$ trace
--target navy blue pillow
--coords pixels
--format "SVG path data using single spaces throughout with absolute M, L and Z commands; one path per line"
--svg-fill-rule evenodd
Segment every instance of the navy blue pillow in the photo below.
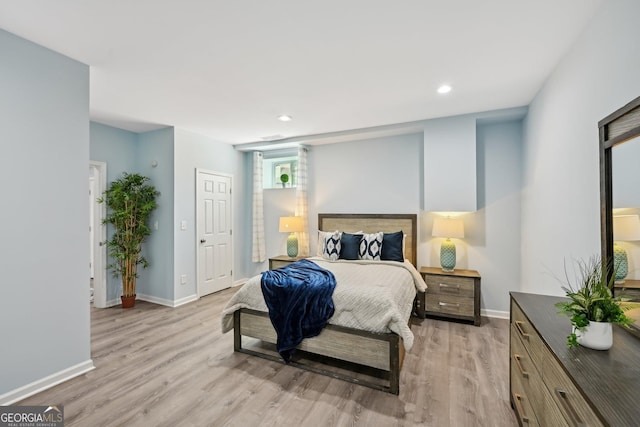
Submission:
M 381 255 L 381 260 L 395 261 L 404 262 L 403 247 L 403 231 L 399 231 L 394 233 L 383 233 L 383 241 Z
M 358 260 L 358 251 L 360 243 L 362 236 L 361 234 L 351 234 L 342 232 L 341 241 L 341 250 L 339 258 L 347 260 Z

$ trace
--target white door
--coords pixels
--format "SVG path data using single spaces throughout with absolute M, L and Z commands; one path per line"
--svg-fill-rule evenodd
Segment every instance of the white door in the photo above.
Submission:
M 90 161 L 90 191 L 94 192 L 90 196 L 90 260 L 91 264 L 90 269 L 90 281 L 93 285 L 94 307 L 101 308 L 107 307 L 107 295 L 106 291 L 107 281 L 107 273 L 106 269 L 107 263 L 106 245 L 104 243 L 106 240 L 106 226 L 102 222 L 106 214 L 106 207 L 102 204 L 98 204 L 97 201 L 103 194 L 106 188 L 107 164 L 103 162 Z M 93 185 L 91 189 L 91 178 L 93 178 Z
M 232 283 L 232 231 L 231 208 L 231 176 L 207 171 L 197 170 L 197 222 L 198 256 L 198 280 L 197 284 L 199 297 L 230 287 Z

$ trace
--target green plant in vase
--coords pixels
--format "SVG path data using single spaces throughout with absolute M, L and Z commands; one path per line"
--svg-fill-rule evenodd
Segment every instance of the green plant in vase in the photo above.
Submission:
M 280 179 L 282 185 L 284 189 L 289 180 L 289 175 L 285 173 L 286 174 L 281 174 Z
M 122 277 L 122 302 L 124 308 L 132 307 L 135 302 L 136 290 L 136 280 L 138 276 L 138 264 L 145 268 L 150 264 L 142 254 L 142 244 L 147 236 L 152 232 L 147 224 L 151 214 L 157 206 L 156 198 L 159 194 L 153 186 L 149 184 L 150 178 L 141 175 L 124 173 L 122 177 L 112 182 L 98 202 L 106 205 L 108 209 L 107 215 L 102 222 L 113 225 L 114 231 L 113 235 L 106 243 L 109 255 L 113 261 L 107 267 L 113 271 L 114 277 Z
M 562 287 L 570 301 L 556 303 L 556 307 L 560 309 L 560 313 L 569 316 L 573 328 L 572 332 L 567 338 L 567 346 L 572 347 L 581 345 L 591 348 L 603 350 L 611 347 L 612 339 L 611 324 L 627 326 L 634 321 L 625 315 L 624 311 L 632 307 L 619 304 L 627 299 L 619 297 L 614 297 L 612 291 L 615 279 L 615 272 L 611 275 L 609 267 L 604 267 L 599 257 L 593 257 L 586 261 L 579 260 L 577 278 L 573 281 L 569 280 L 565 269 L 567 279 L 566 286 Z M 592 339 L 595 333 L 601 334 L 602 343 L 594 343 Z M 596 328 L 603 332 L 596 332 Z

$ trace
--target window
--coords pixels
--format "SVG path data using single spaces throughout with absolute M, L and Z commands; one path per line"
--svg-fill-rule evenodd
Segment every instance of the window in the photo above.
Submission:
M 280 188 L 291 188 L 296 186 L 297 170 L 298 160 L 297 155 L 279 156 L 277 157 L 267 158 L 265 152 L 265 157 L 263 161 L 263 189 Z M 283 182 L 283 178 L 286 182 Z

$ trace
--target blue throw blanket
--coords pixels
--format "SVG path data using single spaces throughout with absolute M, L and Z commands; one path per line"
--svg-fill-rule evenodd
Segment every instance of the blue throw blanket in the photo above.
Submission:
M 279 269 L 262 272 L 261 287 L 265 302 L 269 310 L 269 316 L 277 334 L 277 350 L 287 363 L 295 351 L 295 347 L 305 338 L 313 337 L 319 335 L 329 319 L 334 313 L 332 295 L 336 285 L 336 279 L 331 272 L 306 259 L 302 259 Z

